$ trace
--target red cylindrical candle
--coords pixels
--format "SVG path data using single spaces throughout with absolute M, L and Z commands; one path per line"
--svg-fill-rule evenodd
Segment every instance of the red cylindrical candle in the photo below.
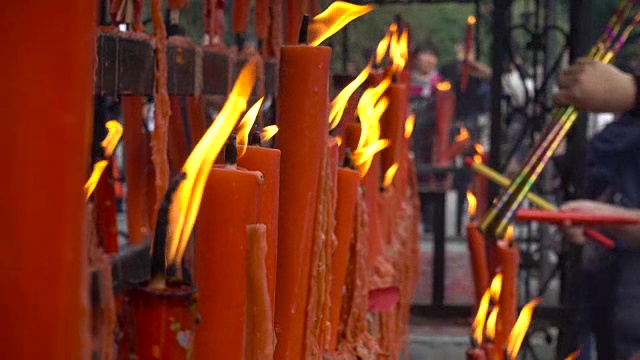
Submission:
M 470 69 L 470 64 L 469 64 L 471 60 L 470 56 L 472 51 L 473 43 L 474 29 L 474 25 L 476 21 L 475 17 L 469 16 L 465 32 L 464 53 L 464 57 L 462 67 L 460 82 L 460 88 L 463 93 L 466 92 L 468 84 Z
M 202 320 L 199 326 L 195 349 L 195 357 L 199 359 L 242 359 L 245 349 L 245 321 L 247 294 L 246 287 L 247 225 L 256 224 L 262 176 L 259 172 L 247 171 L 218 167 L 214 167 L 209 175 L 203 196 L 196 231 L 194 279 L 199 290 L 199 308 Z
M 91 1 L 47 2 L 32 1 L 20 2 L 7 1 L 0 4 L 0 29 L 7 44 L 1 52 L 2 64 L 0 71 L 3 81 L 0 100 L 5 121 L 0 137 L 0 158 L 5 174 L 0 180 L 0 185 L 4 191 L 0 206 L 4 227 L 0 250 L 6 255 L 3 261 L 3 294 L 0 302 L 3 310 L 2 345 L 0 349 L 0 359 L 87 359 L 89 355 L 87 240 L 84 236 L 84 185 L 88 176 L 91 130 L 96 28 L 96 3 Z M 43 66 L 43 54 L 48 65 Z
M 436 118 L 435 122 L 436 130 L 436 134 L 434 143 L 433 160 L 436 165 L 446 165 L 449 161 L 447 154 L 448 150 L 451 124 L 455 109 L 455 95 L 450 89 L 450 84 L 447 86 L 441 83 L 436 90 L 435 99 L 436 107 L 435 114 Z
M 278 242 L 275 330 L 278 341 L 275 354 L 275 359 L 301 359 L 303 354 L 304 328 L 309 286 L 308 281 L 311 250 L 314 230 L 314 222 L 317 204 L 317 195 L 322 159 L 326 149 L 328 126 L 328 96 L 329 68 L 331 49 L 327 47 L 286 46 L 281 49 L 277 108 L 279 132 L 276 138 L 276 147 L 281 150 L 281 173 L 279 238 L 287 240 Z
M 248 146 L 246 152 L 238 161 L 238 166 L 255 171 L 260 171 L 263 175 L 264 179 L 258 212 L 258 223 L 266 225 L 267 252 L 266 257 L 267 281 L 272 310 L 272 320 L 275 313 L 276 266 L 277 262 L 278 230 L 279 198 L 280 184 L 280 150 L 253 146 Z
M 113 254 L 118 252 L 118 241 L 116 200 L 113 173 L 113 162 L 109 161 L 96 187 L 95 194 L 96 225 L 98 237 L 101 241 L 102 246 L 106 254 Z
M 255 10 L 254 14 L 255 20 L 255 29 L 256 35 L 258 39 L 263 40 L 267 38 L 269 25 L 269 0 L 256 0 L 255 5 Z
M 181 106 L 183 97 L 179 96 L 170 96 L 170 106 L 171 112 L 168 124 L 168 155 L 170 171 L 170 177 L 172 178 L 182 171 L 182 168 L 190 152 L 189 146 L 187 143 L 187 134 Z M 190 123 L 186 125 L 190 127 Z
M 170 360 L 190 359 L 193 349 L 197 315 L 196 296 L 193 287 L 186 285 L 170 285 L 164 290 L 153 290 L 146 287 L 135 288 L 128 295 L 129 304 L 133 317 L 133 352 L 138 359 L 143 360 L 161 359 Z
M 249 19 L 251 0 L 235 0 L 232 2 L 233 8 L 232 29 L 233 33 L 243 33 L 247 31 Z
M 518 283 L 517 279 L 519 266 L 520 256 L 519 249 L 516 244 L 505 241 L 499 241 L 496 247 L 497 255 L 502 270 L 503 278 L 499 301 L 498 324 L 496 334 L 495 344 L 498 349 L 504 348 L 508 336 L 516 321 L 518 314 L 518 293 L 517 289 Z
M 355 225 L 355 211 L 360 178 L 357 171 L 344 168 L 338 169 L 338 193 L 336 211 L 336 223 L 335 232 L 337 240 L 337 245 L 332 256 L 331 308 L 330 324 L 331 324 L 330 350 L 336 350 L 337 343 L 340 324 L 340 317 L 342 305 L 343 295 L 349 257 L 349 249 L 354 235 Z
M 488 269 L 485 244 L 485 240 L 482 233 L 480 232 L 478 222 L 474 221 L 467 225 L 467 238 L 469 250 L 470 260 L 472 267 L 472 273 L 474 281 L 476 305 L 480 303 L 482 296 L 489 286 L 489 273 Z
M 189 110 L 189 114 L 191 122 L 191 126 L 192 146 L 195 146 L 203 136 L 206 130 L 205 115 L 205 109 L 202 96 L 189 96 L 187 98 Z
M 286 0 L 286 35 L 285 40 L 287 45 L 297 44 L 299 39 L 299 34 L 302 21 L 303 13 L 302 2 L 299 0 Z
M 379 221 L 378 201 L 380 189 L 381 167 L 380 154 L 376 154 L 373 159 L 372 164 L 363 181 L 365 202 L 366 204 L 369 223 L 368 236 L 368 268 L 372 269 L 377 259 L 383 253 L 383 243 L 381 237 L 381 233 Z
M 397 83 L 389 86 L 385 93 L 389 100 L 389 105 L 380 120 L 381 132 L 381 138 L 390 140 L 389 146 L 381 151 L 381 170 L 383 174 L 395 163 L 398 163 L 400 160 L 404 135 L 404 123 L 408 114 L 408 90 L 403 84 Z

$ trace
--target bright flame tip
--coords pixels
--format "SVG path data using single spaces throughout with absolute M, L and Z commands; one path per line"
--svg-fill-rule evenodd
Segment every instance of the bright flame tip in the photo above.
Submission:
M 309 26 L 309 45 L 313 46 L 317 46 L 325 40 L 337 32 L 353 20 L 370 12 L 375 9 L 375 5 L 357 5 L 342 1 L 335 1 L 324 11 L 313 18 Z

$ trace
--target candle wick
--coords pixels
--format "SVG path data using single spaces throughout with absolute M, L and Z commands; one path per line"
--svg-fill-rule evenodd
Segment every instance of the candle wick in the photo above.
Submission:
M 165 247 L 168 234 L 169 218 L 170 208 L 172 204 L 173 196 L 181 183 L 185 180 L 187 175 L 185 172 L 181 172 L 170 183 L 157 214 L 156 229 L 152 247 L 151 262 L 151 278 L 154 283 L 162 280 L 162 284 L 166 278 Z
M 259 146 L 263 145 L 261 143 L 260 132 L 255 129 L 251 131 L 249 138 L 249 145 L 254 146 Z
M 343 165 L 343 167 L 347 168 L 354 169 L 354 164 L 352 158 L 352 154 L 351 149 L 347 148 L 345 150 L 345 157 Z
M 246 33 L 242 32 L 235 34 L 235 43 L 237 47 L 238 51 L 238 53 L 241 53 L 245 46 L 246 40 Z
M 307 44 L 308 40 L 308 30 L 309 26 L 310 18 L 308 14 L 304 14 L 303 16 L 299 34 L 299 39 L 298 43 L 301 44 Z
M 238 156 L 236 144 L 236 135 L 232 133 L 225 145 L 224 151 L 224 155 L 225 165 L 228 167 L 235 167 L 237 164 Z

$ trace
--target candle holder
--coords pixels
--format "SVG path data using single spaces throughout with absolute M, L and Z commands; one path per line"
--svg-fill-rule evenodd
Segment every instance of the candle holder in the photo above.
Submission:
M 197 289 L 185 283 L 168 283 L 165 289 L 152 289 L 145 283 L 130 290 L 127 294 L 130 320 L 129 324 L 131 353 L 135 354 L 140 360 L 151 359 L 190 359 L 193 351 L 195 329 L 199 319 L 197 307 Z

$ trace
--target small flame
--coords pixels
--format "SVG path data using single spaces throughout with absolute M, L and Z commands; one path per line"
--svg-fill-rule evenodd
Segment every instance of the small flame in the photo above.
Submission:
M 483 163 L 483 155 L 485 154 L 485 150 L 484 148 L 481 144 L 477 143 L 473 145 L 476 152 L 476 156 L 475 154 L 473 157 L 474 162 L 479 164 Z
M 359 75 L 336 96 L 332 102 L 329 117 L 330 129 L 335 129 L 341 120 L 345 109 L 349 100 L 353 94 L 364 82 L 368 78 L 371 68 L 371 63 L 366 68 L 361 71 Z
M 523 340 L 528 330 L 535 307 L 543 300 L 540 297 L 532 300 L 523 307 L 513 328 L 507 340 L 507 351 L 508 355 L 511 360 L 516 360 Z
M 387 32 L 383 38 L 378 44 L 376 49 L 375 64 L 379 65 L 384 59 L 387 53 L 388 53 L 392 35 L 397 33 L 397 23 L 392 23 L 389 27 Z
M 499 311 L 499 306 L 494 306 L 487 319 L 486 326 L 486 336 L 489 341 L 493 341 L 495 339 L 497 324 L 498 315 Z
M 106 123 L 106 128 L 108 129 L 108 133 L 104 140 L 101 143 L 102 148 L 103 146 L 105 156 L 110 157 L 113 153 L 123 133 L 123 127 L 117 120 L 111 120 Z
M 494 302 L 498 301 L 500 296 L 502 284 L 502 280 L 503 276 L 502 273 L 497 273 L 494 277 L 490 285 L 489 291 L 490 289 L 491 298 Z
M 85 184 L 84 188 L 85 192 L 85 200 L 89 199 L 89 198 L 95 189 L 100 178 L 105 169 L 108 164 L 108 160 L 100 160 L 93 165 L 93 169 L 90 177 Z
M 356 5 L 341 1 L 335 1 L 324 11 L 313 18 L 309 26 L 308 37 L 310 46 L 317 46 L 325 40 L 337 32 L 349 23 L 357 18 L 370 12 L 375 9 L 375 5 Z
M 414 130 L 415 124 L 415 114 L 413 113 L 406 119 L 405 124 L 405 129 L 404 133 L 405 139 L 409 139 L 411 136 Z
M 336 142 L 338 145 L 338 146 L 342 146 L 343 140 L 344 139 L 340 136 L 336 136 L 335 138 Z
M 276 125 L 271 125 L 263 128 L 260 133 L 260 137 L 262 142 L 264 142 L 268 141 L 276 135 L 279 130 L 278 126 Z
M 472 324 L 473 332 L 472 336 L 475 343 L 478 345 L 482 344 L 483 340 L 484 327 L 487 320 L 487 315 L 489 308 L 490 303 L 495 294 L 496 288 L 499 296 L 499 292 L 502 285 L 502 274 L 498 273 L 493 279 L 489 288 L 486 290 L 481 299 L 476 316 Z
M 386 148 L 390 145 L 390 141 L 387 139 L 380 139 L 375 142 L 361 149 L 359 148 L 355 150 L 352 154 L 352 158 L 355 164 L 359 169 L 361 174 L 361 178 L 365 177 L 372 163 L 374 157 L 377 153 Z
M 450 91 L 452 86 L 451 87 L 451 83 L 448 81 L 441 81 L 443 82 L 439 82 L 436 86 L 436 89 L 442 92 Z
M 576 360 L 581 353 L 582 352 L 582 348 L 580 348 L 578 349 L 565 358 L 565 360 Z
M 455 142 L 463 142 L 469 139 L 470 138 L 470 134 L 466 127 L 462 126 L 460 129 L 460 134 L 455 137 Z
M 467 20 L 467 23 L 470 25 L 474 25 L 476 24 L 476 20 L 475 16 L 469 16 Z
M 108 160 L 113 153 L 122 135 L 123 131 L 122 125 L 115 120 L 110 120 L 105 125 L 108 130 L 108 132 L 105 138 L 101 143 L 106 159 L 97 161 L 93 166 L 92 172 L 84 187 L 85 193 L 85 199 L 89 199 L 89 198 L 95 189 L 104 170 L 108 164 Z
M 512 242 L 514 237 L 514 229 L 513 225 L 509 225 L 505 233 L 504 240 L 508 243 Z
M 386 189 L 392 184 L 398 169 L 399 165 L 396 161 L 392 166 L 389 167 L 384 176 L 383 187 L 385 189 Z
M 468 207 L 467 212 L 468 210 L 468 215 L 471 219 L 476 214 L 477 208 L 477 199 L 475 195 L 470 191 L 468 190 L 466 195 L 467 199 Z
M 238 125 L 236 129 L 237 133 L 237 144 L 240 145 L 240 149 L 238 153 L 239 158 L 245 154 L 249 139 L 249 135 L 255 121 L 259 113 L 264 97 L 261 97 L 246 113 Z
M 408 60 L 408 30 L 406 27 L 400 35 L 397 31 L 392 33 L 389 50 L 389 54 L 392 62 L 392 66 L 391 69 L 393 73 L 398 73 L 404 70 L 404 66 L 405 67 Z
M 166 249 L 166 260 L 168 264 L 180 264 L 198 214 L 206 181 L 214 162 L 247 106 L 247 101 L 252 91 L 256 77 L 257 61 L 250 61 L 244 67 L 240 73 L 222 109 L 214 121 L 188 157 L 182 169 L 186 176 L 176 190 L 170 210 Z

